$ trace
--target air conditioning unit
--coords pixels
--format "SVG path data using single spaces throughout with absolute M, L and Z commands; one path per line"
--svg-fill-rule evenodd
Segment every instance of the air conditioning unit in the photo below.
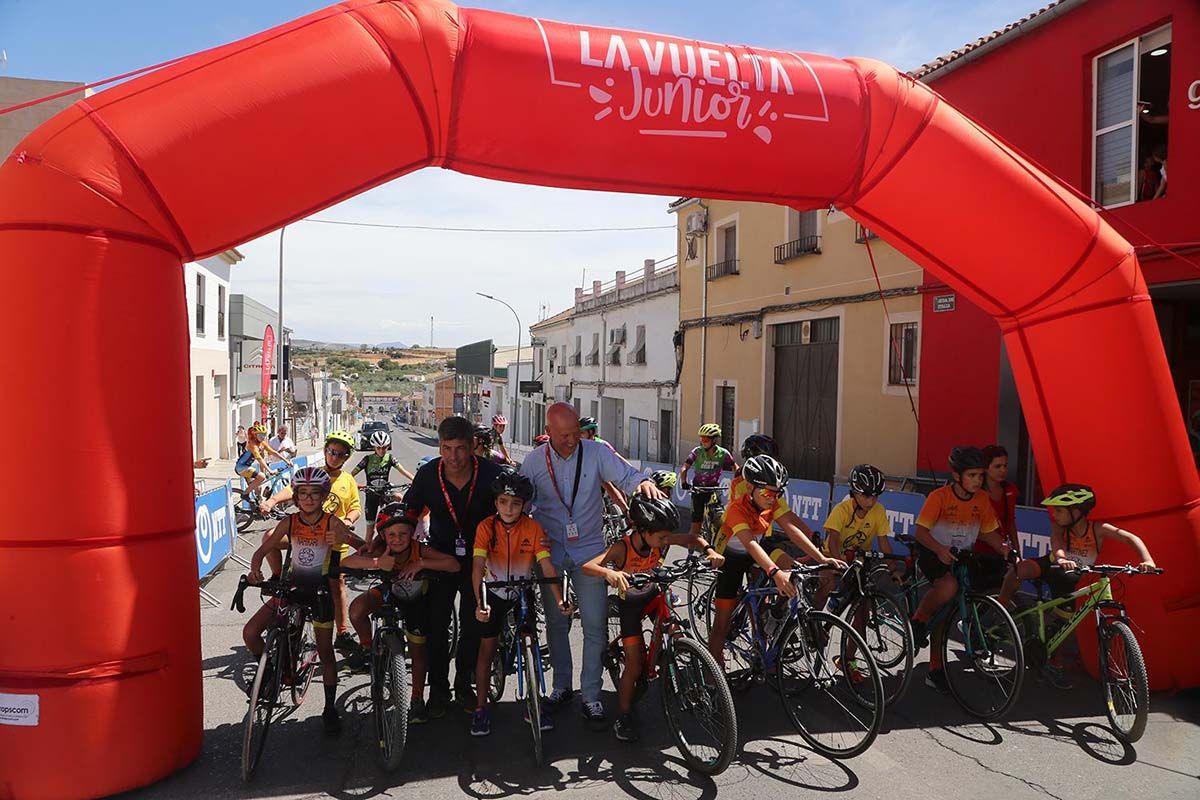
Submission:
M 688 215 L 686 219 L 686 233 L 690 235 L 697 234 L 705 234 L 707 226 L 707 210 L 699 210 Z
M 625 343 L 626 333 L 626 329 L 623 327 L 609 330 L 609 343 L 615 345 L 622 345 Z

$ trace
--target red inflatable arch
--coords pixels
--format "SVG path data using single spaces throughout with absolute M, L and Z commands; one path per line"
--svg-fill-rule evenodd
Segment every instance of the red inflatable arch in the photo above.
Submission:
M 39 697 L 37 727 L 0 726 L 0 796 L 24 798 L 107 794 L 155 780 L 195 758 L 203 730 L 189 442 L 188 343 L 180 263 L 224 250 L 406 173 L 432 165 L 496 179 L 565 187 L 757 200 L 808 209 L 836 204 L 995 316 L 1004 332 L 1044 481 L 1082 480 L 1098 486 L 1101 514 L 1143 534 L 1168 574 L 1129 583 L 1128 598 L 1158 687 L 1200 683 L 1200 663 L 1177 636 L 1198 629 L 1200 492 L 1145 284 L 1131 246 L 1080 201 L 921 84 L 876 61 L 763 50 L 459 9 L 447 2 L 351 0 L 240 42 L 199 55 L 79 102 L 29 136 L 0 169 L 0 260 L 11 274 L 0 300 L 7 377 L 22 384 L 3 393 L 1 419 L 70 429 L 75 460 L 88 465 L 64 510 L 62 485 L 30 480 L 17 459 L 3 459 L 3 476 L 24 495 L 1 533 L 0 692 Z

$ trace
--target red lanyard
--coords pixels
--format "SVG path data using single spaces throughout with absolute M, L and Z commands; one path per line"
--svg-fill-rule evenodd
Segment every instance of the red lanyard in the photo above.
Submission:
M 448 511 L 460 537 L 462 533 L 462 527 L 459 521 L 455 507 L 449 495 L 444 479 L 444 464 L 439 462 L 438 476 L 441 489 Z M 469 490 L 467 500 L 467 509 L 469 510 L 475 487 L 479 467 L 479 463 L 477 458 L 473 456 L 474 470 L 469 486 Z
M 577 496 L 580 481 L 583 451 L 583 446 L 581 442 L 577 444 L 578 452 L 576 464 L 576 473 L 574 481 L 571 505 L 567 504 L 559 489 L 552 461 L 551 447 L 546 447 L 545 455 L 548 472 L 551 479 L 551 483 L 560 502 L 568 512 L 569 519 L 573 521 L 573 506 Z

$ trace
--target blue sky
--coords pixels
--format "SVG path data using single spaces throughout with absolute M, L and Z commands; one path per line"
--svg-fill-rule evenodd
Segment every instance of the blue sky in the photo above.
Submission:
M 569 305 L 585 268 L 588 279 L 610 280 L 617 269 L 637 269 L 643 258 L 659 258 L 674 253 L 673 231 L 571 235 L 474 235 L 367 230 L 315 225 L 296 225 L 287 234 L 288 323 L 301 337 L 343 341 L 428 341 L 428 316 L 436 316 L 435 344 L 454 345 L 490 336 L 507 341 L 516 334 L 509 311 L 479 298 L 448 297 L 442 282 L 428 277 L 459 269 L 475 276 L 473 288 L 498 295 L 513 304 L 527 325 L 545 305 L 553 313 Z M 833 54 L 871 56 L 907 70 L 1006 24 L 1044 4 L 1044 0 L 849 0 L 819 3 L 808 0 L 742 0 L 736 3 L 687 0 L 631 1 L 491 0 L 485 7 L 526 15 L 675 34 L 709 40 Z M 330 4 L 319 0 L 0 0 L 0 46 L 8 55 L 0 75 L 82 81 L 93 81 L 246 36 Z M 328 218 L 455 226 L 561 227 L 671 224 L 664 198 L 515 186 L 434 170 L 411 175 L 322 212 Z M 234 287 L 273 305 L 278 234 L 239 247 L 248 257 L 235 268 Z M 342 305 L 341 313 L 329 313 L 332 303 Z M 325 279 L 336 268 L 337 281 Z

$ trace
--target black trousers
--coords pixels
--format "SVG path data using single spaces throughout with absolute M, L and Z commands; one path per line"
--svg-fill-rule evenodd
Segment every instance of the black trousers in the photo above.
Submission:
M 469 563 L 464 571 L 432 580 L 429 591 L 430 621 L 427 640 L 428 654 L 428 670 L 427 681 L 431 691 L 448 695 L 450 690 L 449 671 L 449 648 L 448 633 L 452 610 L 457 597 L 459 613 L 459 639 L 455 659 L 455 688 L 465 691 L 472 683 L 479 650 L 478 622 L 475 618 L 476 603 L 471 581 Z

